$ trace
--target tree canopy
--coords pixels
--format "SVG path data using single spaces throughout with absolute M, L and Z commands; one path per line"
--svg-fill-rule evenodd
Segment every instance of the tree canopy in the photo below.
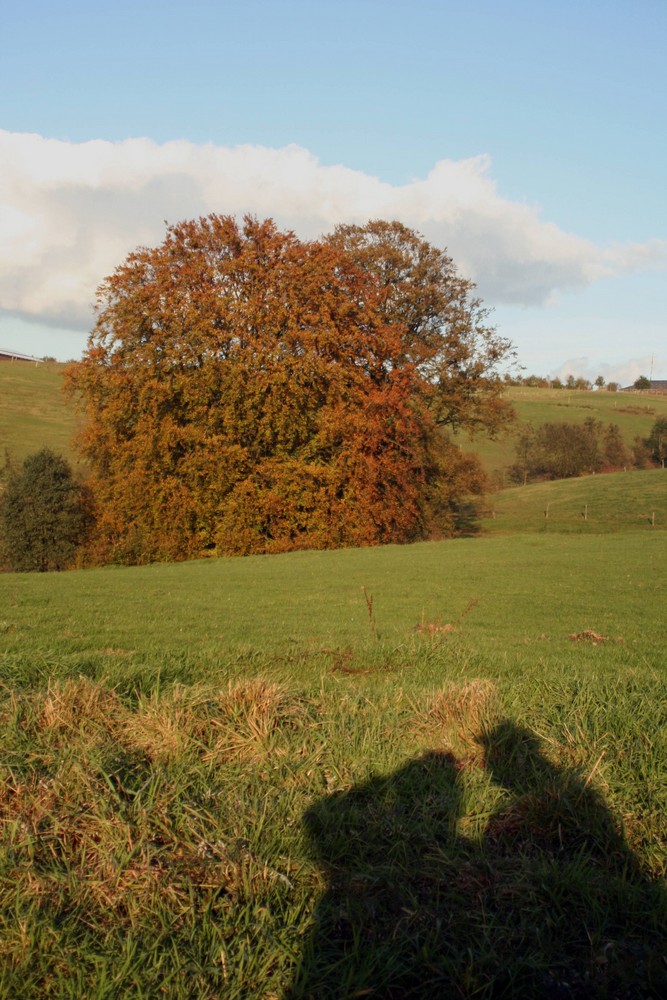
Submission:
M 138 249 L 99 287 L 97 321 L 82 360 L 69 366 L 66 381 L 86 414 L 80 444 L 90 464 L 97 513 L 96 558 L 129 561 L 187 557 L 207 549 L 235 553 L 408 541 L 434 530 L 452 533 L 462 501 L 482 488 L 479 466 L 450 443 L 443 427 L 498 428 L 507 416 L 496 367 L 510 352 L 509 344 L 487 327 L 472 285 L 457 276 L 452 260 L 398 223 L 370 223 L 366 228 L 343 227 L 324 240 L 306 242 L 266 221 L 212 215 L 170 227 L 160 247 Z
M 516 447 L 516 461 L 509 470 L 510 478 L 517 482 L 526 482 L 530 479 L 556 479 L 574 477 L 610 468 L 621 468 L 635 464 L 636 460 L 626 446 L 618 425 L 611 423 L 606 426 L 592 418 L 588 418 L 581 424 L 547 422 L 535 428 L 528 425 L 518 439 Z
M 489 313 L 475 293 L 475 283 L 460 276 L 452 259 L 446 252 L 431 245 L 418 234 L 398 222 L 373 221 L 364 226 L 339 226 L 327 240 L 341 249 L 360 267 L 374 278 L 379 292 L 379 308 L 383 319 L 399 332 L 403 352 L 401 361 L 413 364 L 418 372 L 429 411 L 436 425 L 452 428 L 482 429 L 495 433 L 512 413 L 499 391 L 498 364 L 512 356 L 511 345 L 487 323 Z
M 667 456 L 667 418 L 661 417 L 656 420 L 653 425 L 646 443 L 654 460 L 658 462 L 664 467 Z

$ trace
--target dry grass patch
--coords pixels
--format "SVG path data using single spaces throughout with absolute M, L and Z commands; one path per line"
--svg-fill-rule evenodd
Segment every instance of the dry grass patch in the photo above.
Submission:
M 491 726 L 499 718 L 499 694 L 496 686 L 492 681 L 484 679 L 474 679 L 464 684 L 452 684 L 430 696 L 423 707 L 416 711 L 416 729 L 426 736 L 432 745 L 448 747 L 462 755 L 460 759 L 463 767 L 467 763 L 482 762 L 478 738 L 480 731 Z
M 50 681 L 46 692 L 37 692 L 28 699 L 26 718 L 25 727 L 49 736 L 74 736 L 88 740 L 116 727 L 126 712 L 115 691 L 83 677 L 61 681 Z
M 304 721 L 306 702 L 290 695 L 283 687 L 258 679 L 229 685 L 228 690 L 215 698 L 207 722 L 210 732 L 209 743 L 202 756 L 205 762 L 217 762 L 231 760 L 257 761 L 265 757 L 272 747 L 276 734 L 285 729 L 288 733 Z
M 589 642 L 595 645 L 607 642 L 608 641 L 608 637 L 591 629 L 586 629 L 581 632 L 569 634 L 568 637 L 571 641 L 582 642 Z
M 126 704 L 113 691 L 83 679 L 54 685 L 24 698 L 13 697 L 5 703 L 6 728 L 0 778 L 0 825 L 2 882 L 30 912 L 31 944 L 19 922 L 13 922 L 8 951 L 9 967 L 19 970 L 35 964 L 36 928 L 63 913 L 73 928 L 90 928 L 92 933 L 129 933 L 154 913 L 174 934 L 190 935 L 189 925 L 214 909 L 218 920 L 228 921 L 231 905 L 261 909 L 262 901 L 293 890 L 289 861 L 272 863 L 252 844 L 251 832 L 262 820 L 253 809 L 268 788 L 253 769 L 281 729 L 290 732 L 304 717 L 304 701 L 262 680 L 233 684 L 223 691 L 176 688 Z
M 427 622 L 423 620 L 415 627 L 415 631 L 432 637 L 440 635 L 455 633 L 459 631 L 452 623 L 442 623 L 438 620 Z
M 166 695 L 160 696 L 155 692 L 148 696 L 141 697 L 135 711 L 126 713 L 121 737 L 123 744 L 127 749 L 139 751 L 151 761 L 168 761 L 183 755 L 190 747 L 193 732 L 196 728 L 196 711 L 192 693 L 177 687 Z

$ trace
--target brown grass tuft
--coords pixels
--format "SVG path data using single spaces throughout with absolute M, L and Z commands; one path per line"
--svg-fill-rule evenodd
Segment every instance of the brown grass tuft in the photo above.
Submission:
M 186 752 L 190 745 L 190 732 L 193 721 L 193 710 L 182 689 L 176 688 L 168 694 L 159 697 L 154 694 L 149 697 L 141 699 L 135 712 L 127 713 L 124 723 L 121 739 L 126 748 L 140 751 L 151 760 L 169 760 L 179 756 Z
M 568 635 L 568 637 L 571 641 L 582 642 L 589 642 L 595 645 L 603 643 L 608 641 L 608 637 L 601 634 L 590 629 L 586 629 L 579 633 L 573 633 Z
M 479 755 L 479 746 L 475 737 L 497 714 L 498 691 L 494 683 L 485 679 L 474 679 L 463 685 L 451 685 L 444 689 L 433 694 L 428 700 L 425 707 L 417 713 L 417 728 L 439 742 L 468 752 L 476 760 Z
M 442 634 L 456 633 L 458 630 L 452 623 L 442 623 L 438 620 L 431 622 L 427 622 L 423 620 L 414 628 L 417 632 L 428 635 L 430 637 Z
M 298 700 L 289 698 L 285 690 L 278 685 L 259 680 L 230 684 L 227 692 L 217 696 L 208 721 L 215 737 L 204 754 L 204 760 L 209 761 L 239 758 L 250 761 L 260 759 L 269 751 L 272 737 L 281 728 L 293 728 L 303 711 L 303 706 Z
M 32 696 L 31 724 L 41 733 L 85 736 L 88 739 L 96 733 L 109 730 L 124 711 L 122 704 L 115 691 L 82 677 L 75 680 L 55 681 L 50 682 L 46 692 L 39 692 Z

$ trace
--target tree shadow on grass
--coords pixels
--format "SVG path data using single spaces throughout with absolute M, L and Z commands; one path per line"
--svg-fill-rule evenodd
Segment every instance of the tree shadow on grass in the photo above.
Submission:
M 664 891 L 640 868 L 599 793 L 574 773 L 550 763 L 532 733 L 506 721 L 482 737 L 483 762 L 491 781 L 505 790 L 504 807 L 488 819 L 481 840 L 468 839 L 456 830 L 465 808 L 464 763 L 448 752 L 430 752 L 391 774 L 318 801 L 304 816 L 315 854 L 328 873 L 329 887 L 316 910 L 315 926 L 288 996 L 321 1000 L 358 997 L 401 998 L 441 997 L 646 1000 L 666 997 L 665 934 L 667 907 Z

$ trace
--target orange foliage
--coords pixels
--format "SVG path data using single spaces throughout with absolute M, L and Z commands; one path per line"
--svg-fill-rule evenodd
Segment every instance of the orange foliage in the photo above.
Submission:
M 442 456 L 453 448 L 439 443 L 436 426 L 440 415 L 433 403 L 436 383 L 424 375 L 424 357 L 406 350 L 407 324 L 386 310 L 386 293 L 374 273 L 337 242 L 307 242 L 247 216 L 240 227 L 232 217 L 211 216 L 170 227 L 161 247 L 136 250 L 99 288 L 97 322 L 82 360 L 69 366 L 66 383 L 85 413 L 80 445 L 93 470 L 91 482 L 98 512 L 93 559 L 135 562 L 192 557 L 207 549 L 236 554 L 411 540 L 424 535 L 437 511 L 435 481 L 442 476 Z

